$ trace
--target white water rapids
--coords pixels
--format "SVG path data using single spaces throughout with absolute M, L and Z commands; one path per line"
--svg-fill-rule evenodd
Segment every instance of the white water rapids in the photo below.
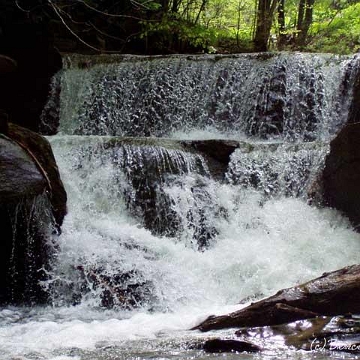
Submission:
M 155 147 L 138 148 L 131 145 L 113 149 L 103 145 L 110 139 L 97 135 L 77 135 L 62 133 L 49 137 L 68 196 L 68 212 L 59 237 L 49 281 L 44 284 L 51 294 L 52 304 L 44 307 L 23 308 L 10 306 L 0 309 L 0 358 L 6 360 L 45 360 L 215 359 L 219 356 L 205 354 L 195 346 L 200 339 L 216 335 L 188 330 L 210 315 L 230 312 L 253 300 L 268 296 L 283 288 L 293 286 L 332 270 L 359 262 L 360 234 L 353 232 L 348 221 L 335 210 L 310 206 L 307 202 L 306 191 L 321 167 L 328 148 L 328 140 L 320 143 L 287 143 L 275 138 L 270 152 L 267 141 L 251 140 L 240 130 L 232 138 L 248 139 L 254 148 L 248 152 L 238 149 L 232 155 L 225 182 L 212 179 L 201 159 L 179 150 Z M 179 166 L 154 187 L 159 195 L 157 206 L 176 223 L 176 231 L 148 229 L 144 226 L 143 215 L 134 204 L 140 195 L 132 180 L 139 170 L 143 179 L 148 177 L 146 165 L 155 161 L 158 169 L 169 161 L 168 156 Z M 105 277 L 128 273 L 127 286 L 141 284 L 140 295 L 131 306 L 103 308 L 103 288 L 94 286 L 81 272 L 86 271 L 100 271 Z M 302 353 L 275 347 L 260 355 L 226 355 L 226 359 L 321 358 L 322 354 Z M 225 132 L 203 128 L 191 131 L 177 128 L 167 135 L 174 139 L 226 137 Z M 195 239 L 200 230 L 211 233 L 205 248 L 199 249 Z M 222 335 L 230 334 L 234 331 L 224 331 Z M 67 103 L 66 114 L 71 111 Z M 165 202 L 170 209 L 163 209 Z

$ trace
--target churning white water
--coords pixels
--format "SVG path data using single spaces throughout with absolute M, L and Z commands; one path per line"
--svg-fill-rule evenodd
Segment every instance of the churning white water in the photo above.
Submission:
M 248 302 L 273 294 L 280 289 L 298 284 L 328 271 L 359 262 L 360 235 L 352 231 L 347 220 L 334 210 L 308 205 L 307 192 L 320 170 L 328 148 L 328 142 L 316 135 L 311 143 L 287 142 L 277 138 L 269 141 L 249 139 L 249 134 L 239 129 L 241 140 L 248 139 L 232 155 L 223 181 L 213 179 L 203 157 L 183 150 L 174 139 L 197 137 L 225 137 L 225 131 L 203 127 L 201 123 L 192 130 L 175 128 L 169 135 L 173 138 L 154 141 L 112 138 L 108 136 L 61 134 L 49 137 L 68 195 L 68 213 L 57 241 L 56 255 L 48 280 L 44 284 L 51 296 L 51 306 L 29 308 L 7 307 L 0 310 L 0 351 L 2 359 L 32 360 L 149 359 L 216 359 L 216 355 L 206 355 L 196 346 L 201 339 L 215 334 L 203 334 L 188 330 L 209 315 L 230 312 Z M 278 346 L 256 358 L 284 357 L 301 358 L 319 358 L 322 354 L 295 353 Z M 78 102 L 76 109 L 69 104 L 63 110 L 67 116 L 62 126 L 71 128 L 69 112 L 81 108 Z M 228 354 L 227 359 L 255 358 L 249 355 Z M 65 78 L 65 97 L 75 81 Z M 87 123 L 83 130 L 88 133 L 92 125 Z M 123 63 L 117 71 L 123 74 Z M 249 68 L 249 58 L 244 63 Z M 112 78 L 112 83 L 122 80 Z M 232 60 L 232 70 L 236 61 Z
M 122 197 L 123 191 L 129 187 L 123 169 L 113 166 L 114 160 L 105 150 L 94 154 L 88 146 L 103 141 L 95 137 L 85 143 L 81 137 L 62 136 L 50 139 L 69 195 L 69 209 L 58 244 L 58 254 L 49 286 L 53 294 L 54 307 L 28 309 L 6 308 L 0 312 L 2 323 L 0 331 L 2 357 L 7 358 L 32 359 L 142 359 L 201 358 L 201 352 L 182 349 L 201 335 L 186 330 L 197 324 L 208 315 L 230 311 L 240 302 L 270 295 L 279 289 L 294 285 L 317 276 L 324 272 L 357 262 L 360 248 L 360 236 L 350 230 L 347 221 L 333 210 L 312 208 L 301 198 L 278 196 L 266 198 L 263 192 L 228 183 L 223 184 L 207 178 L 201 189 L 206 192 L 204 198 L 193 192 L 197 183 L 204 180 L 204 176 L 191 171 L 180 175 L 175 182 L 164 184 L 164 192 L 173 199 L 172 205 L 183 220 L 182 229 L 177 236 L 156 236 L 144 228 L 140 220 L 130 214 Z M 101 307 L 102 287 L 94 288 L 91 283 L 86 290 L 78 267 L 99 269 L 110 276 L 115 274 L 136 271 L 131 281 L 144 283 L 144 302 L 131 309 L 124 309 L 119 306 L 108 310 Z M 185 215 L 193 208 L 201 207 L 217 233 L 205 251 L 198 251 L 192 242 L 196 219 L 190 220 Z

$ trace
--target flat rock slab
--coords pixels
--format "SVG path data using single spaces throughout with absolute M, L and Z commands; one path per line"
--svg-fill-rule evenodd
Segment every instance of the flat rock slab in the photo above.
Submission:
M 298 286 L 282 290 L 272 296 L 252 304 L 245 308 L 227 315 L 210 317 L 192 329 L 203 331 L 236 327 L 236 328 L 251 327 L 257 327 L 271 325 L 277 325 L 303 319 L 311 318 L 322 315 L 331 316 L 352 313 L 360 313 L 360 265 L 354 265 L 329 273 L 325 273 L 320 277 Z

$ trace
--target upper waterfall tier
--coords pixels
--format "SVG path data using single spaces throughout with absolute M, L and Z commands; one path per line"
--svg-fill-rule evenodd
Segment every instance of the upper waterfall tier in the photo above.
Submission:
M 60 131 L 65 134 L 92 135 L 143 136 L 163 137 L 179 132 L 186 133 L 195 130 L 212 130 L 232 137 L 251 136 L 264 139 L 279 138 L 286 140 L 303 140 L 307 141 L 328 139 L 346 120 L 352 92 L 353 74 L 359 59 L 327 55 L 277 53 L 273 54 L 249 54 L 226 56 L 217 55 L 156 57 L 117 56 L 91 57 L 75 55 L 64 59 L 65 69 L 61 74 Z

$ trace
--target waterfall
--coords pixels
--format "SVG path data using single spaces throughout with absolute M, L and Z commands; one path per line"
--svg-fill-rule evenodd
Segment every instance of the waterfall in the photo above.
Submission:
M 238 138 L 240 134 L 263 138 L 279 138 L 291 140 L 310 140 L 328 138 L 346 118 L 348 92 L 351 87 L 351 79 L 346 79 L 345 75 L 349 70 L 350 59 L 331 55 L 281 54 L 195 57 L 184 56 L 152 58 L 148 61 L 138 57 L 123 57 L 118 61 L 114 58 L 98 64 L 90 59 L 73 57 L 66 62 L 68 68 L 62 76 L 61 117 L 60 131 L 68 134 L 91 135 L 140 136 L 168 136 L 177 131 L 186 132 L 197 130 L 213 129 Z
M 351 84 L 351 58 L 308 54 L 258 54 L 233 56 L 183 56 L 146 58 L 129 56 L 98 58 L 75 56 L 65 59 L 65 70 L 61 73 L 60 135 L 50 138 L 71 197 L 70 212 L 60 240 L 70 238 L 75 250 L 64 248 L 58 257 L 72 257 L 54 265 L 54 280 L 50 287 L 55 302 L 81 303 L 88 300 L 98 306 L 118 307 L 123 309 L 144 308 L 163 310 L 179 307 L 179 297 L 186 303 L 201 300 L 196 296 L 189 295 L 189 285 L 195 295 L 200 291 L 195 284 L 204 282 L 199 274 L 175 275 L 172 269 L 163 272 L 170 264 L 157 260 L 175 249 L 160 250 L 154 244 L 179 248 L 203 258 L 218 252 L 224 245 L 249 249 L 265 247 L 265 242 L 271 243 L 277 254 L 290 246 L 283 236 L 295 236 L 292 256 L 285 260 L 286 265 L 305 245 L 299 234 L 307 233 L 306 227 L 292 230 L 292 217 L 297 217 L 290 208 L 316 213 L 321 219 L 326 212 L 332 219 L 339 215 L 330 211 L 311 208 L 307 205 L 308 195 L 322 167 L 331 136 L 346 120 Z M 261 256 L 253 254 L 256 263 L 248 265 L 233 259 L 235 272 L 226 273 L 225 269 L 217 269 L 230 283 L 235 283 L 231 276 L 238 277 L 232 296 L 225 292 L 217 301 L 225 303 L 268 294 L 273 290 L 305 279 L 321 270 L 318 260 L 310 247 L 306 252 L 306 271 L 296 272 L 285 281 L 270 286 L 257 283 L 257 272 L 269 272 L 271 267 Z M 188 138 L 206 129 L 216 136 L 238 139 L 237 149 L 231 155 L 226 169 L 220 179 L 212 179 L 206 154 L 182 146 L 181 135 Z M 289 207 L 287 230 L 278 238 L 266 219 L 282 207 Z M 219 297 L 213 282 L 202 290 L 200 298 Z M 259 237 L 259 244 L 254 245 L 253 235 Z M 245 291 L 243 281 L 252 283 Z M 77 249 L 84 240 L 85 250 Z M 319 241 L 318 247 L 323 246 L 323 235 Z M 184 286 L 184 277 L 191 283 Z M 330 228 L 339 226 L 326 222 Z M 342 227 L 345 220 L 338 217 Z
M 311 193 L 323 166 L 331 138 L 347 120 L 353 81 L 353 63 L 351 57 L 281 53 L 270 54 L 155 57 L 117 56 L 92 57 L 74 56 L 64 58 L 64 69 L 54 81 L 54 86 L 61 86 L 60 105 L 57 99 L 58 91 L 54 89 L 44 113 L 60 114 L 58 134 L 49 137 L 68 195 L 68 213 L 56 242 L 54 259 L 42 285 L 51 296 L 51 306 L 27 313 L 24 309 L 3 309 L 0 313 L 5 328 L 0 328 L 0 336 L 6 339 L 0 349 L 9 359 L 14 356 L 71 359 L 109 358 L 132 359 L 167 358 L 166 351 L 177 359 L 205 359 L 195 346 L 184 351 L 184 342 L 196 342 L 197 335 L 186 331 L 210 314 L 221 313 L 318 276 L 323 272 L 358 262 L 360 235 L 352 231 L 347 219 L 334 210 L 311 205 Z M 220 153 L 230 138 L 232 147 L 224 156 Z M 220 139 L 216 149 L 214 140 L 206 143 L 206 139 Z M 200 147 L 195 139 L 203 141 L 207 146 Z M 43 338 L 42 345 L 33 340 L 37 337 Z

